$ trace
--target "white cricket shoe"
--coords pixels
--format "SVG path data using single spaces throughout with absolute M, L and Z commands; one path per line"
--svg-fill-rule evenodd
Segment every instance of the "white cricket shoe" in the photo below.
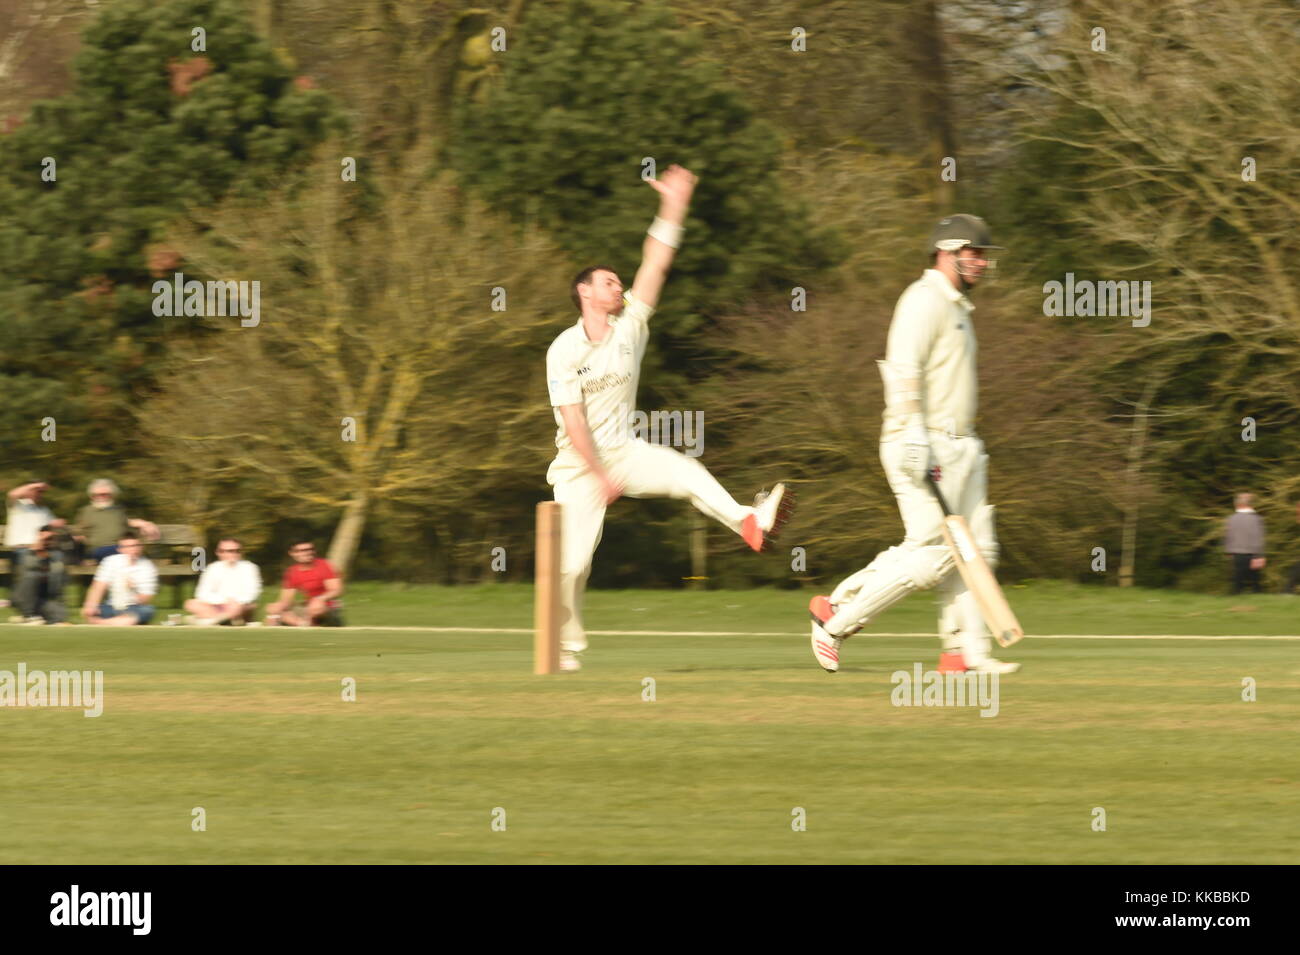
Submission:
M 581 670 L 581 663 L 576 653 L 572 651 L 562 650 L 560 651 L 559 667 L 562 672 L 573 672 Z
M 999 674 L 1008 674 L 1017 672 L 1022 666 L 1017 662 L 1005 662 L 989 657 L 978 663 L 966 667 L 969 671 Z
M 746 543 L 756 552 L 762 551 L 771 539 L 776 537 L 793 512 L 794 496 L 783 483 L 777 483 L 770 491 L 761 491 L 755 496 L 754 511 L 743 520 L 741 533 Z
M 812 621 L 811 634 L 811 644 L 813 655 L 821 667 L 828 672 L 836 672 L 839 667 L 839 652 L 843 642 L 843 638 L 834 637 L 825 630 L 823 624 L 835 614 L 827 595 L 817 595 L 810 602 L 809 608 Z

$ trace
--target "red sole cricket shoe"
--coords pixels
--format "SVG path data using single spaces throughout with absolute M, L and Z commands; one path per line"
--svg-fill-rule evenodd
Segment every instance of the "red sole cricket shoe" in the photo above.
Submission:
M 761 491 L 755 496 L 754 513 L 746 517 L 742 525 L 742 536 L 747 544 L 756 552 L 760 552 L 768 547 L 772 539 L 776 538 L 793 513 L 795 498 L 793 493 L 782 483 L 778 483 L 770 491 Z
M 835 614 L 827 595 L 819 595 L 812 598 L 809 605 L 809 609 L 812 622 L 811 635 L 811 646 L 813 654 L 819 665 L 828 672 L 836 672 L 839 667 L 839 652 L 844 640 L 831 636 L 824 628 L 824 624 Z
M 1019 663 L 1010 663 L 988 658 L 973 666 L 966 664 L 963 653 L 957 652 L 942 654 L 937 668 L 939 673 L 987 672 L 1001 675 L 1018 672 L 1021 666 Z
M 937 668 L 938 672 L 945 673 L 951 672 L 958 673 L 966 672 L 968 668 L 966 665 L 963 654 L 959 652 L 946 652 L 941 654 Z

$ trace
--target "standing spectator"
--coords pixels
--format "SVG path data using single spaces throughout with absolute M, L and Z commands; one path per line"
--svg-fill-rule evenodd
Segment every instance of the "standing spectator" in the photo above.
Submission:
M 124 507 L 115 501 L 120 492 L 118 486 L 111 479 L 101 478 L 91 482 L 87 490 L 91 503 L 84 506 L 77 513 L 74 526 L 78 539 L 86 549 L 89 562 L 97 562 L 117 551 L 116 542 L 130 530 L 150 541 L 157 541 L 161 535 L 154 523 L 138 518 L 129 518 Z
M 1264 567 L 1265 531 L 1262 517 L 1252 509 L 1253 495 L 1249 493 L 1240 493 L 1235 496 L 1235 513 L 1228 518 L 1225 525 L 1225 552 L 1232 556 L 1233 565 L 1232 594 L 1239 594 L 1245 585 L 1251 585 L 1254 592 L 1261 593 L 1260 570 Z
M 37 540 L 31 548 L 24 550 L 21 577 L 15 588 L 15 603 L 22 616 L 22 622 L 29 624 L 57 624 L 65 622 L 66 612 L 63 602 L 65 571 L 63 553 L 56 545 L 57 528 L 48 524 L 39 529 Z
M 279 599 L 266 607 L 268 625 L 310 626 L 342 626 L 340 595 L 343 589 L 342 582 L 337 573 L 327 560 L 315 556 L 314 543 L 301 540 L 290 547 L 289 554 L 295 563 L 286 570 Z M 300 591 L 307 600 L 305 611 L 294 607 L 296 596 Z
M 82 611 L 88 623 L 118 626 L 126 626 L 149 623 L 156 611 L 151 602 L 157 594 L 158 577 L 155 565 L 143 555 L 143 546 L 140 539 L 131 534 L 124 534 L 117 543 L 118 552 L 107 557 L 99 564 L 83 605 Z
M 1300 562 L 1297 562 L 1289 569 L 1286 583 L 1284 587 L 1283 593 L 1293 595 L 1297 586 L 1300 585 Z M 1300 524 L 1300 503 L 1297 503 L 1295 513 L 1297 523 Z
M 16 570 L 22 561 L 23 552 L 35 545 L 42 528 L 48 525 L 60 526 L 65 522 L 56 520 L 53 514 L 43 503 L 43 495 L 51 486 L 43 481 L 33 481 L 16 487 L 8 491 L 8 502 L 4 542 L 4 548 L 8 551 L 12 566 Z
M 191 615 L 185 622 L 200 625 L 213 625 L 229 622 L 234 625 L 241 625 L 252 620 L 262 588 L 260 570 L 253 562 L 241 559 L 242 544 L 237 538 L 227 537 L 218 541 L 217 550 L 219 561 L 204 568 L 197 584 L 194 597 L 184 603 L 184 609 Z

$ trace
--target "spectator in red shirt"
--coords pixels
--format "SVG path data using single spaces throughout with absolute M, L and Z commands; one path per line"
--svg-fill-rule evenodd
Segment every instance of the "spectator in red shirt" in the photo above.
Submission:
M 314 545 L 311 541 L 300 541 L 290 546 L 289 553 L 294 562 L 285 572 L 279 599 L 265 608 L 267 625 L 310 626 L 342 626 L 340 595 L 343 590 L 342 580 L 327 560 L 316 557 Z M 307 599 L 305 608 L 295 606 L 299 592 Z

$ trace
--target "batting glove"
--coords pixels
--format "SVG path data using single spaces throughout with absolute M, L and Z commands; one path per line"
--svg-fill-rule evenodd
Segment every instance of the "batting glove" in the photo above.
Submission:
M 931 462 L 931 453 L 926 430 L 920 426 L 907 429 L 903 437 L 903 468 L 908 475 L 916 484 L 923 484 Z

